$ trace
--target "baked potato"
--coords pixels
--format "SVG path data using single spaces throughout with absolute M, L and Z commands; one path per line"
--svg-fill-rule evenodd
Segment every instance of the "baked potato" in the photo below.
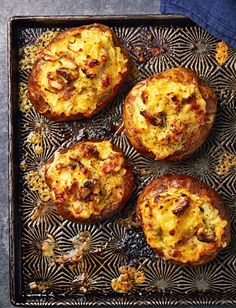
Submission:
M 182 67 L 178 67 L 163 72 L 153 76 L 140 82 L 132 88 L 125 100 L 124 113 L 124 118 L 125 130 L 132 145 L 142 154 L 158 160 L 180 160 L 185 158 L 194 152 L 205 140 L 213 124 L 216 111 L 216 97 L 212 90 L 206 85 L 204 85 L 193 71 Z
M 123 152 L 109 141 L 83 141 L 63 150 L 55 152 L 53 158 L 46 164 L 45 173 L 45 180 L 50 189 L 53 201 L 60 215 L 66 219 L 77 222 L 94 222 L 103 220 L 111 216 L 122 208 L 128 200 L 133 189 L 134 185 L 133 175 L 131 167 L 126 162 Z
M 213 259 L 220 250 L 228 245 L 230 241 L 230 223 L 228 211 L 220 195 L 210 187 L 187 175 L 163 175 L 149 183 L 144 189 L 140 195 L 137 202 L 136 211 L 137 215 L 140 220 L 147 242 L 151 246 L 158 256 L 177 264 L 192 266 L 201 265 Z
M 93 24 L 69 29 L 61 32 L 39 53 L 28 80 L 28 89 L 29 97 L 35 108 L 40 113 L 51 120 L 60 121 L 66 121 L 92 117 L 93 115 L 97 113 L 111 101 L 127 78 L 130 70 L 130 62 L 126 51 L 122 46 L 114 32 L 107 26 L 100 24 Z

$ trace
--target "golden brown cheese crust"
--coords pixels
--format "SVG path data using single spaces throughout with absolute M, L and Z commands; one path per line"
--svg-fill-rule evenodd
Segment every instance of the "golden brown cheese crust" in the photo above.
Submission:
M 93 222 L 103 220 L 109 217 L 121 209 L 128 200 L 133 189 L 134 185 L 133 175 L 131 167 L 127 164 L 122 151 L 108 141 L 94 142 L 96 141 L 83 141 L 65 150 L 56 152 L 52 160 L 47 163 L 46 167 L 45 178 L 52 194 L 52 199 L 62 217 L 77 222 Z
M 125 100 L 124 115 L 125 129 L 131 143 L 140 153 L 158 160 L 180 160 L 192 154 L 205 140 L 213 124 L 216 111 L 216 97 L 212 90 L 207 86 L 203 84 L 194 72 L 186 68 L 178 67 L 166 71 L 153 76 L 140 82 L 132 89 Z
M 34 106 L 37 111 L 52 120 L 61 121 L 66 121 L 90 117 L 97 113 L 111 101 L 118 92 L 120 88 L 127 79 L 130 68 L 130 63 L 127 53 L 120 43 L 114 32 L 107 26 L 100 24 L 92 24 L 90 25 L 69 29 L 58 34 L 47 47 L 40 52 L 30 75 L 28 82 L 28 87 L 29 97 Z
M 230 241 L 230 223 L 228 211 L 224 204 L 223 200 L 218 193 L 208 186 L 200 182 L 196 179 L 190 176 L 184 175 L 164 175 L 149 183 L 142 192 L 139 197 L 137 203 L 136 212 L 141 222 L 148 244 L 152 247 L 159 257 L 169 260 L 173 263 L 192 266 L 206 263 L 213 259 L 220 250 L 228 245 Z

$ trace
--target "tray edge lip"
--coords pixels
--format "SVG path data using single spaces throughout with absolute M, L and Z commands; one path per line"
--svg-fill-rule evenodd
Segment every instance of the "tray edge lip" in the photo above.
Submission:
M 9 233 L 9 275 L 10 297 L 10 302 L 15 306 L 20 306 L 24 307 L 30 305 L 30 300 L 27 305 L 27 297 L 24 301 L 22 294 L 18 295 L 20 300 L 18 300 L 15 291 L 15 263 L 14 226 L 12 222 L 14 219 L 13 184 L 13 136 L 12 123 L 13 119 L 12 100 L 12 70 L 13 68 L 11 59 L 12 45 L 12 38 L 14 23 L 16 21 L 44 21 L 48 20 L 67 21 L 86 21 L 94 19 L 108 20 L 116 21 L 141 19 L 142 20 L 147 20 L 151 19 L 156 20 L 165 20 L 169 19 L 172 21 L 179 19 L 193 22 L 191 19 L 184 15 L 178 14 L 131 14 L 115 15 L 111 14 L 105 15 L 89 15 L 27 15 L 13 15 L 8 18 L 7 27 L 7 64 L 8 86 L 8 131 L 8 211 L 9 223 L 8 221 Z M 210 304 L 209 307 L 216 305 L 227 305 L 231 306 L 236 304 L 236 299 L 225 299 L 221 300 L 218 300 L 218 304 Z M 175 304 L 186 306 L 201 307 L 204 303 L 195 305 L 190 302 L 177 299 Z M 142 303 L 137 303 L 131 306 L 134 307 L 144 307 Z M 54 306 L 61 307 L 65 304 L 56 304 L 56 300 L 55 303 L 48 306 Z M 94 306 L 92 302 L 87 302 L 86 307 Z M 147 304 L 148 307 L 156 307 L 156 304 Z M 157 306 L 169 307 L 173 305 L 165 305 L 161 304 Z M 43 307 L 43 303 L 38 305 L 34 305 L 34 307 Z M 107 306 L 112 306 L 104 302 L 101 307 L 104 305 Z M 131 307 L 127 304 L 122 307 Z M 78 307 L 85 307 L 84 305 L 78 305 Z M 119 303 L 111 305 L 114 306 L 119 305 Z M 72 305 L 69 307 L 76 307 L 77 305 Z
M 67 20 L 82 20 L 87 18 L 90 19 L 105 19 L 112 20 L 133 19 L 143 19 L 141 20 L 155 19 L 159 20 L 166 19 L 174 19 L 178 18 L 184 20 L 191 20 L 190 18 L 186 16 L 181 14 L 177 14 L 173 13 L 174 14 L 121 14 L 117 15 L 113 14 L 103 15 L 92 15 L 88 14 L 82 15 L 13 15 L 8 18 L 8 25 L 15 21 L 16 20 L 31 20 L 36 21 L 50 20 L 54 20 L 52 19 L 64 21 L 63 20 L 69 21 Z
M 14 267 L 15 263 L 14 240 L 14 232 L 13 227 L 14 223 L 14 219 L 13 188 L 12 190 L 13 182 L 13 157 L 12 153 L 13 149 L 12 135 L 13 137 L 12 126 L 12 83 L 11 77 L 12 67 L 11 55 L 12 49 L 11 43 L 12 37 L 12 27 L 13 27 L 12 23 L 14 18 L 9 17 L 7 24 L 7 63 L 8 85 L 8 214 L 9 220 L 8 224 L 9 230 L 9 238 L 8 242 L 9 248 L 9 271 L 10 301 L 14 306 L 19 305 L 16 300 L 14 278 L 15 274 Z

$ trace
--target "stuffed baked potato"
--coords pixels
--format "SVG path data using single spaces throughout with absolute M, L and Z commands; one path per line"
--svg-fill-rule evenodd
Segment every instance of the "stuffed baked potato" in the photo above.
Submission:
M 29 97 L 35 108 L 40 113 L 51 120 L 60 121 L 66 121 L 90 117 L 97 113 L 111 101 L 127 78 L 130 70 L 130 62 L 126 51 L 122 46 L 114 32 L 107 26 L 100 24 L 89 25 L 73 28 L 60 32 L 52 41 L 49 45 L 40 52 L 31 72 L 28 82 L 28 89 Z
M 126 161 L 123 152 L 108 141 L 94 142 L 96 141 L 84 141 L 64 150 L 55 152 L 53 159 L 46 164 L 45 178 L 52 195 L 52 200 L 56 206 L 60 215 L 66 219 L 78 222 L 94 222 L 103 220 L 111 216 L 122 208 L 128 200 L 133 189 L 134 183 L 132 170 Z
M 186 68 L 178 67 L 160 73 L 142 81 L 135 85 L 128 95 L 125 101 L 124 112 L 124 118 L 125 130 L 132 145 L 142 154 L 153 158 L 157 160 L 179 160 L 185 158 L 194 152 L 205 140 L 213 124 L 216 111 L 216 97 L 212 90 L 206 85 L 202 83 L 194 72 Z
M 177 264 L 188 265 L 190 266 L 203 264 L 213 259 L 220 250 L 228 245 L 230 240 L 230 224 L 228 212 L 220 195 L 210 187 L 205 184 L 201 183 L 196 179 L 190 176 L 184 175 L 163 175 L 149 183 L 142 192 L 139 197 L 137 202 L 136 213 L 140 220 L 147 242 L 153 249 L 159 257 L 163 258 Z

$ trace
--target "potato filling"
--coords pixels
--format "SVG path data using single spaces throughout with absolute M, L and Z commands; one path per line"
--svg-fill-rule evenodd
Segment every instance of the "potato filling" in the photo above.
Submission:
M 41 60 L 39 69 L 37 68 L 32 74 L 37 73 L 37 89 L 43 96 L 44 101 L 48 104 L 48 109 L 55 114 L 68 116 L 80 113 L 89 118 L 97 107 L 107 100 L 113 92 L 115 87 L 121 83 L 123 76 L 127 71 L 128 58 L 125 56 L 120 47 L 115 46 L 112 33 L 109 28 L 104 29 L 100 29 L 98 25 L 94 25 L 93 27 L 73 29 L 63 36 L 62 33 L 51 43 L 37 55 Z
M 158 255 L 167 259 L 175 260 L 184 263 L 193 263 L 208 254 L 214 253 L 217 249 L 225 247 L 227 243 L 223 238 L 227 221 L 221 218 L 218 211 L 211 203 L 210 199 L 206 196 L 201 196 L 190 193 L 186 188 L 175 188 L 171 187 L 160 193 L 153 191 L 148 194 L 143 202 L 139 205 L 141 216 L 143 229 L 149 245 L 154 248 Z
M 52 199 L 56 205 L 61 205 L 71 212 L 75 219 L 88 219 L 93 215 L 98 217 L 105 208 L 112 208 L 123 199 L 125 188 L 125 181 L 126 169 L 124 166 L 124 155 L 119 151 L 115 151 L 112 145 L 109 141 L 95 142 L 86 141 L 78 144 L 69 149 L 65 153 L 56 152 L 53 161 L 46 166 L 46 180 L 52 192 Z

